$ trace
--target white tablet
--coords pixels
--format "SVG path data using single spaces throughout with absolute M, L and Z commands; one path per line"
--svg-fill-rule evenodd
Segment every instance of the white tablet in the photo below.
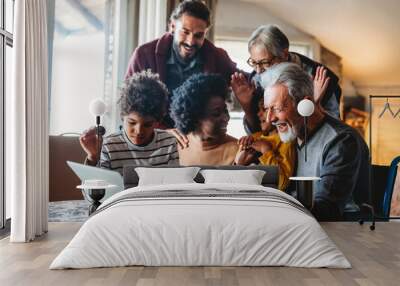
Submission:
M 69 161 L 66 161 L 68 165 L 73 171 L 81 180 L 83 182 L 86 180 L 102 180 L 106 182 L 111 185 L 115 185 L 115 187 L 107 188 L 106 193 L 104 197 L 101 201 L 103 201 L 114 194 L 123 190 L 124 189 L 123 179 L 119 172 L 101 168 L 91 166 Z

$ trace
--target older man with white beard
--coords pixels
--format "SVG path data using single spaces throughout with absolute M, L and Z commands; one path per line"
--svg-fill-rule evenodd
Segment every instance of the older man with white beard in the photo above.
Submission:
M 304 119 L 297 111 L 297 104 L 304 99 L 309 99 L 313 102 L 313 86 L 311 77 L 297 65 L 289 63 L 281 63 L 270 69 L 263 80 L 265 85 L 264 102 L 267 120 L 277 127 L 278 132 L 282 141 L 294 139 L 296 144 L 297 153 L 296 176 L 315 176 L 322 179 L 314 182 L 314 204 L 311 211 L 318 220 L 342 220 L 344 212 L 358 211 L 358 207 L 355 202 L 365 201 L 369 196 L 369 150 L 363 139 L 356 130 L 324 112 L 319 106 L 315 104 L 315 111 L 308 119 L 308 123 L 305 127 Z M 307 129 L 307 146 L 308 158 L 305 162 L 305 147 L 304 140 L 306 127 Z M 294 194 L 294 190 L 289 189 L 289 193 Z
M 278 189 L 285 191 L 290 183 L 289 178 L 293 175 L 296 156 L 295 147 L 293 142 L 293 133 L 284 132 L 279 135 L 277 131 L 269 122 L 266 122 L 266 116 L 263 97 L 257 99 L 258 105 L 258 110 L 257 115 L 260 122 L 261 131 L 239 139 L 239 151 L 235 159 L 235 163 L 238 165 L 247 165 L 251 164 L 270 165 L 277 166 L 279 171 Z

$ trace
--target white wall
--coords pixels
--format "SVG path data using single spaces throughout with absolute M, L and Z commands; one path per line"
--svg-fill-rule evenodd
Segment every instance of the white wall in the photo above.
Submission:
M 389 86 L 396 90 L 400 90 L 400 55 L 399 51 L 400 45 L 399 29 L 400 25 L 400 0 L 386 0 L 382 1 L 374 0 L 338 0 L 332 1 L 320 0 L 243 0 L 249 5 L 256 3 L 263 6 L 277 16 L 313 35 L 326 47 L 335 53 L 341 56 L 343 65 L 343 74 L 354 81 L 356 85 L 371 90 Z
M 319 44 L 314 37 L 300 30 L 278 17 L 276 17 L 272 14 L 263 6 L 251 3 L 247 3 L 237 0 L 219 0 L 216 13 L 215 34 L 216 39 L 220 38 L 237 39 L 242 39 L 247 40 L 255 29 L 260 25 L 273 24 L 278 25 L 287 36 L 290 42 L 293 42 L 309 44 L 313 47 L 314 57 L 317 61 L 319 58 Z

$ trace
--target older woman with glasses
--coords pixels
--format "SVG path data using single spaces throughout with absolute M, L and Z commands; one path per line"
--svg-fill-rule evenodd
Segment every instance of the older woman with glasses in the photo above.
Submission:
M 244 74 L 236 72 L 232 76 L 231 85 L 234 93 L 245 113 L 244 124 L 247 132 L 252 133 L 260 130 L 260 122 L 257 116 L 257 100 L 254 100 L 254 95 L 258 93 L 263 93 L 261 78 L 262 74 L 273 65 L 283 62 L 291 62 L 300 65 L 310 76 L 314 78 L 314 98 L 316 102 L 322 106 L 327 113 L 335 117 L 339 118 L 339 106 L 341 90 L 338 84 L 339 79 L 333 72 L 320 64 L 302 55 L 293 52 L 289 52 L 289 43 L 288 39 L 282 31 L 276 26 L 272 25 L 261 26 L 254 31 L 248 42 L 248 49 L 250 56 L 247 62 L 254 70 L 248 79 Z

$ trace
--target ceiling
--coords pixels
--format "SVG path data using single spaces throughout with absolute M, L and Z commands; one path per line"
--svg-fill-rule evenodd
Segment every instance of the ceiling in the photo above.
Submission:
M 343 69 L 344 76 L 350 78 L 356 85 L 365 86 L 373 85 L 380 86 L 400 86 L 400 1 L 395 0 L 288 0 L 242 0 L 242 1 L 256 4 L 264 7 L 274 15 L 316 37 L 322 45 L 342 57 Z

